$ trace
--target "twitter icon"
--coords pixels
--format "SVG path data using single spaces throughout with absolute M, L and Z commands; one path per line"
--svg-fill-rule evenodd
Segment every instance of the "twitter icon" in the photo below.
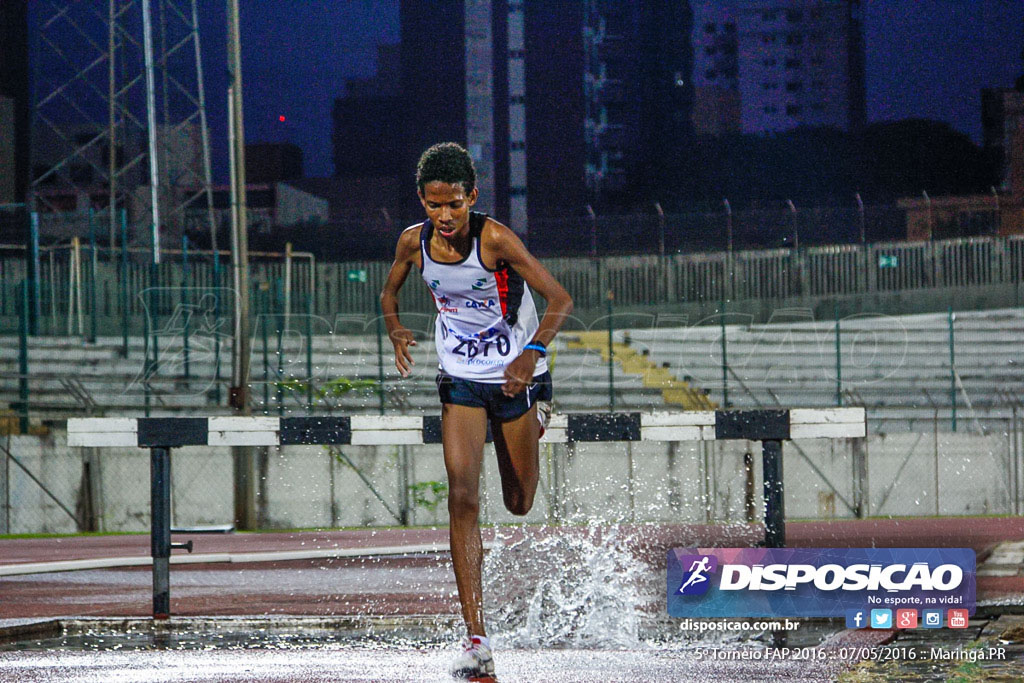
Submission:
M 875 629 L 883 629 L 892 628 L 892 611 L 889 609 L 871 609 L 871 627 Z

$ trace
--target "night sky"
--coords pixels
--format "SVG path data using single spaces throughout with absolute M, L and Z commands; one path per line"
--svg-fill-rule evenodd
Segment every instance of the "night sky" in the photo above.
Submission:
M 250 142 L 291 140 L 303 149 L 306 176 L 329 176 L 333 171 L 331 147 L 331 107 L 335 98 L 343 95 L 346 78 L 371 76 L 375 70 L 376 44 L 399 41 L 398 0 L 241 0 L 246 139 Z M 1024 44 L 1024 3 L 1020 0 L 867 0 L 863 3 L 866 50 L 867 113 L 869 122 L 917 117 L 945 121 L 980 143 L 980 88 L 1009 87 L 1024 68 L 1020 55 Z M 202 38 L 217 176 L 226 177 L 226 143 L 224 2 L 204 2 Z
M 290 141 L 302 147 L 306 176 L 332 176 L 331 115 L 334 99 L 343 95 L 347 78 L 374 76 L 378 44 L 399 42 L 398 0 L 240 0 L 245 131 L 247 142 Z M 207 71 L 208 109 L 211 120 L 216 176 L 227 177 L 226 110 L 226 50 L 224 2 L 203 3 L 207 13 L 202 21 L 204 64 Z

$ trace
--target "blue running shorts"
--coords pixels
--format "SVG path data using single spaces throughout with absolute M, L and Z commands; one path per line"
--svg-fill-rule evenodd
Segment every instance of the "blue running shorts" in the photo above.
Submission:
M 490 418 L 505 420 L 517 418 L 525 413 L 538 401 L 551 401 L 553 396 L 551 373 L 546 372 L 533 378 L 533 383 L 524 391 L 513 397 L 507 397 L 501 390 L 502 384 L 494 383 L 485 383 L 462 379 L 441 372 L 435 377 L 441 403 L 484 408 Z

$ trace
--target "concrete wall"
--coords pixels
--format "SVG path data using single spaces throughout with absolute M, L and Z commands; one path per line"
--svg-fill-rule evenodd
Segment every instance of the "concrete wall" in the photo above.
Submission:
M 481 518 L 490 524 L 523 521 L 539 523 L 559 518 L 567 520 L 716 522 L 743 521 L 745 476 L 743 454 L 749 448 L 754 457 L 755 506 L 761 516 L 760 444 L 740 442 L 677 443 L 673 454 L 668 443 L 544 445 L 541 450 L 541 482 L 533 510 L 524 520 L 510 515 L 502 505 L 500 482 L 491 448 L 486 452 Z M 931 433 L 873 435 L 866 441 L 868 514 L 883 516 L 1011 514 L 1020 513 L 1020 463 L 1010 436 L 939 432 L 937 444 Z M 99 529 L 106 531 L 147 531 L 149 522 L 149 466 L 147 452 L 137 449 L 73 449 L 66 446 L 66 436 L 60 433 L 46 437 L 11 436 L 10 452 L 20 465 L 0 453 L 0 533 L 75 532 L 76 524 L 61 504 L 76 515 L 89 499 L 83 471 L 87 462 L 94 473 L 91 498 Z M 261 471 L 261 505 L 266 528 L 390 525 L 397 522 L 351 468 L 320 446 L 269 449 Z M 851 518 L 854 499 L 854 442 L 846 440 L 811 440 L 784 445 L 787 519 Z M 172 455 L 172 511 L 175 525 L 222 524 L 232 521 L 231 455 L 227 448 L 177 448 Z M 393 510 L 400 509 L 402 447 L 345 447 L 342 452 L 358 467 Z M 425 501 L 435 500 L 428 483 L 446 481 L 440 445 L 408 447 L 408 482 L 421 484 Z M 442 497 L 434 508 L 427 504 L 413 505 L 411 522 L 423 525 L 447 525 L 446 503 Z M 60 504 L 43 491 L 46 486 Z M 33 482 L 22 466 L 40 481 Z

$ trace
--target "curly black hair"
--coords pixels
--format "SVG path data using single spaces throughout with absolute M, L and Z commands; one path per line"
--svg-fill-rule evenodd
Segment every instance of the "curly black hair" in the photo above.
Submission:
M 474 189 L 476 180 L 476 172 L 470 155 L 465 148 L 454 142 L 437 143 L 427 149 L 421 156 L 417 165 L 416 179 L 418 191 L 423 194 L 426 184 L 435 181 L 439 181 L 450 184 L 461 184 L 464 192 L 468 194 Z

